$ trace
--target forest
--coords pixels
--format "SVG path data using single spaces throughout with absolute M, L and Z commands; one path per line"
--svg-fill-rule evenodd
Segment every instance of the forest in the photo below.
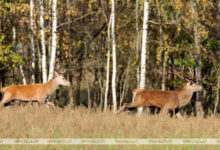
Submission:
M 52 79 L 55 71 L 64 75 L 67 80 L 71 82 L 70 87 L 60 87 L 50 99 L 57 107 L 62 107 L 68 106 L 75 107 L 82 106 L 97 110 L 105 111 L 109 109 L 116 111 L 126 102 L 132 102 L 132 90 L 136 88 L 144 88 L 152 90 L 172 90 L 181 88 L 186 82 L 185 77 L 203 86 L 203 91 L 195 93 L 189 105 L 181 109 L 181 112 L 190 115 L 195 115 L 201 112 L 201 107 L 206 115 L 220 112 L 219 96 L 220 68 L 220 0 L 57 0 L 0 0 L 0 87 L 5 87 L 10 85 L 44 83 Z M 180 74 L 185 78 L 180 78 Z M 155 112 L 151 109 L 147 111 Z M 175 72 L 179 72 L 178 76 Z

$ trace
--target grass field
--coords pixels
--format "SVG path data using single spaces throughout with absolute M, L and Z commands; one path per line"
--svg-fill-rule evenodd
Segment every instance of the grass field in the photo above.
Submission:
M 115 115 L 110 112 L 105 113 L 97 111 L 80 108 L 73 109 L 67 108 L 63 109 L 59 108 L 53 109 L 48 109 L 43 106 L 39 107 L 35 106 L 27 106 L 25 107 L 8 107 L 0 110 L 0 137 L 3 138 L 220 138 L 220 119 L 212 116 L 205 119 L 192 117 L 184 117 L 184 120 L 180 120 L 166 116 L 143 114 L 141 117 L 135 114 L 123 113 L 119 115 Z M 184 146 L 183 145 L 175 146 L 164 145 L 158 146 L 135 146 L 121 145 L 115 146 L 111 145 L 107 146 L 68 146 L 54 145 L 42 146 L 11 145 L 7 146 L 0 146 L 0 149 L 67 149 L 146 149 L 144 148 L 153 149 L 203 149 L 220 149 L 220 147 L 211 145 L 201 146 L 190 145 Z

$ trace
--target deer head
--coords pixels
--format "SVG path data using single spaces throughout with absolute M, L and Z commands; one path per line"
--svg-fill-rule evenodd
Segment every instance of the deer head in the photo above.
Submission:
M 70 82 L 65 79 L 62 75 L 59 75 L 56 71 L 55 74 L 55 78 L 58 85 L 68 86 L 69 87 L 70 86 Z
M 201 91 L 203 88 L 202 86 L 197 84 L 190 81 L 186 83 L 185 87 L 189 90 L 193 92 Z

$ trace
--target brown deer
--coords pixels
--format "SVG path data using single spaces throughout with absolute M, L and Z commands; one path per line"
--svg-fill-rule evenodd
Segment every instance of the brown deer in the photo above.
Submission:
M 46 83 L 42 84 L 24 85 L 12 85 L 1 89 L 2 99 L 0 102 L 0 107 L 5 106 L 3 105 L 13 100 L 17 100 L 24 101 L 29 102 L 27 101 L 37 102 L 41 104 L 46 104 L 50 106 L 55 107 L 53 103 L 52 103 L 47 100 L 50 95 L 52 95 L 59 86 L 60 85 L 66 86 L 70 86 L 70 82 L 66 80 L 65 79 L 62 75 L 58 75 L 55 71 L 55 78 L 54 78 Z
M 153 91 L 145 89 L 134 89 L 132 93 L 133 98 L 132 103 L 125 103 L 117 113 L 118 114 L 125 110 L 129 108 L 136 108 L 146 106 L 152 106 L 157 107 L 162 109 L 162 112 L 165 112 L 169 110 L 175 111 L 176 108 L 180 108 L 188 104 L 190 101 L 192 97 L 194 92 L 200 91 L 204 88 L 203 87 L 197 84 L 191 82 L 190 79 L 188 79 L 184 77 L 184 79 L 187 79 L 188 81 L 181 89 L 173 91 Z M 176 116 L 180 119 L 182 118 L 180 113 L 177 113 Z M 180 77 L 182 78 L 183 77 L 175 72 L 173 73 L 177 74 Z
M 162 109 L 163 112 L 168 110 L 172 110 L 173 112 L 176 108 L 180 108 L 188 104 L 189 103 L 194 92 L 195 92 L 199 91 L 203 89 L 202 86 L 195 84 L 196 83 L 187 82 L 181 89 L 173 91 L 153 91 L 145 89 L 134 89 L 132 93 L 133 97 L 133 102 L 131 103 L 125 103 L 117 113 L 118 114 L 125 110 L 125 109 L 132 108 L 136 108 L 146 106 L 154 106 Z M 177 114 L 177 118 L 181 118 L 180 114 Z

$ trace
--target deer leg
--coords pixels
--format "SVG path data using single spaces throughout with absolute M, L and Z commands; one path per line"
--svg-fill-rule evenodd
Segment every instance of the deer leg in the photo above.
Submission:
M 164 105 L 161 109 L 161 113 L 162 115 L 166 115 L 167 114 L 169 109 L 168 110 L 169 106 L 167 103 L 166 105 Z
M 0 103 L 0 107 L 2 107 L 7 103 L 11 101 L 13 99 L 11 99 L 9 94 L 5 93 Z
M 181 113 L 179 112 L 179 108 L 176 108 L 174 112 L 175 112 L 176 117 L 181 120 L 183 119 Z
M 39 106 L 43 106 L 41 105 L 45 104 L 45 102 L 40 100 L 36 101 L 38 102 Z
M 50 98 L 50 96 L 47 96 L 45 100 L 45 102 L 49 102 Z
M 181 120 L 183 120 L 182 116 L 179 111 L 177 114 L 176 112 L 176 117 Z
M 123 110 L 124 112 L 126 108 L 127 109 L 126 107 L 128 103 L 125 103 L 119 110 L 116 114 L 120 114 Z
M 55 108 L 55 105 L 52 103 L 48 101 L 46 103 L 47 105 L 52 107 Z
M 124 111 L 129 108 L 136 108 L 141 106 L 137 103 L 133 102 L 134 103 L 125 103 L 121 108 L 116 114 L 120 114 L 123 110 Z

